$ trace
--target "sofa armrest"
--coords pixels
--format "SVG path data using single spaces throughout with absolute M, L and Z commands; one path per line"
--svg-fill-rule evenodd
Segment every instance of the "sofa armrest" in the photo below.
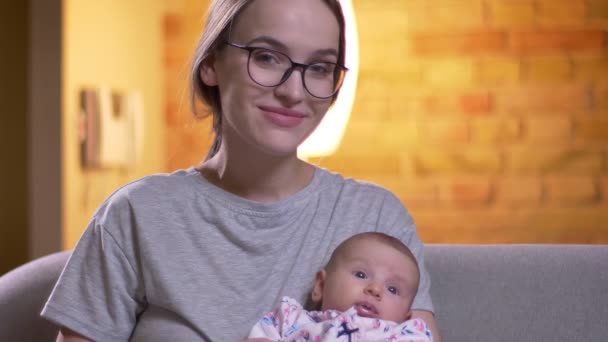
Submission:
M 15 269 L 0 277 L 0 323 L 0 341 L 55 341 L 59 328 L 41 317 L 40 313 L 70 255 L 70 251 L 56 253 L 34 260 Z

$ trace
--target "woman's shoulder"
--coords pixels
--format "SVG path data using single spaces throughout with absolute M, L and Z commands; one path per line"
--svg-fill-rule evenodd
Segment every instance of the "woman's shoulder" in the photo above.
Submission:
M 121 195 L 128 194 L 131 196 L 142 194 L 161 193 L 165 194 L 165 195 L 173 193 L 181 193 L 184 189 L 191 188 L 196 181 L 198 173 L 195 169 L 190 168 L 188 169 L 183 169 L 168 173 L 159 173 L 148 175 L 132 181 L 124 185 L 116 190 L 113 195 Z
M 319 172 L 323 181 L 327 188 L 334 188 L 331 190 L 338 190 L 342 193 L 351 196 L 355 195 L 362 196 L 368 196 L 374 199 L 383 198 L 387 198 L 396 199 L 396 196 L 387 188 L 379 184 L 366 180 L 354 178 L 342 174 L 318 167 Z
M 99 209 L 116 204 L 132 204 L 140 202 L 150 203 L 152 201 L 161 201 L 172 198 L 177 199 L 184 199 L 192 197 L 190 194 L 196 189 L 197 177 L 198 173 L 194 168 L 174 171 L 170 173 L 160 173 L 148 175 L 130 182 L 115 190 L 106 200 Z

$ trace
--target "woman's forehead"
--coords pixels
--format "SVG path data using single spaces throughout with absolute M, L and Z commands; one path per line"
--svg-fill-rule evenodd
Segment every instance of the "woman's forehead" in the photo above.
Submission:
M 251 41 L 260 37 L 269 37 L 281 43 L 291 52 L 307 52 L 330 49 L 338 49 L 339 44 L 340 30 L 337 19 L 327 4 L 322 0 L 255 0 L 243 10 L 233 25 L 230 40 L 243 44 L 247 44 Z

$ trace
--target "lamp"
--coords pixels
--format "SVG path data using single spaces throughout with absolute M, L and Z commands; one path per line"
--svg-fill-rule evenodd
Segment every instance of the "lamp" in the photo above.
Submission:
M 327 113 L 322 121 L 312 134 L 298 147 L 298 156 L 303 159 L 326 156 L 330 155 L 336 151 L 342 138 L 349 119 L 355 95 L 358 72 L 359 60 L 358 38 L 354 11 L 351 0 L 342 0 L 341 3 L 345 18 L 345 26 L 346 46 L 345 63 L 349 70 L 346 74 L 344 82 L 336 101 Z

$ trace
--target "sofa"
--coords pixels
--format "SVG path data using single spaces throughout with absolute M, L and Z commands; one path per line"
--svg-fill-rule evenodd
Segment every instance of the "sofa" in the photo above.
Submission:
M 425 247 L 426 263 L 432 277 L 432 294 L 435 305 L 436 317 L 444 342 L 485 341 L 497 342 L 506 341 L 608 341 L 608 245 L 451 245 L 429 244 Z M 54 341 L 58 328 L 37 316 L 69 255 L 69 251 L 57 253 L 32 261 L 0 277 L 0 341 Z

